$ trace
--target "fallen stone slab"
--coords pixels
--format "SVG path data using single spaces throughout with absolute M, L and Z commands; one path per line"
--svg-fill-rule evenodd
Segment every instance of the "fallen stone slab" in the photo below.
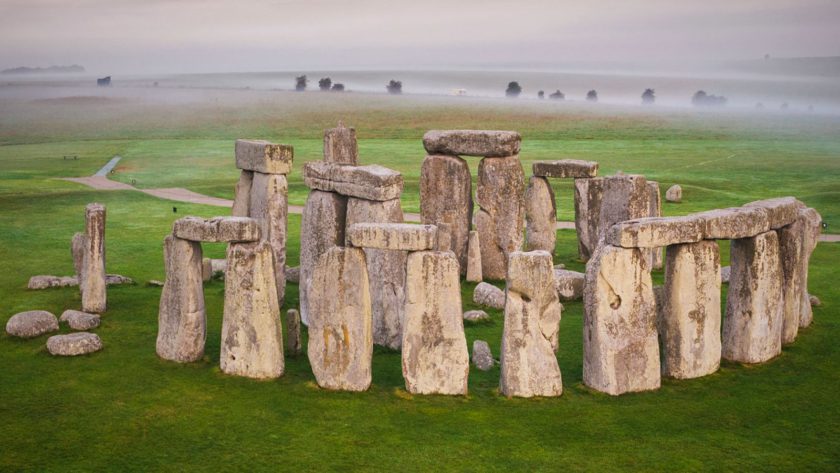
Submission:
M 762 208 L 766 210 L 768 214 L 768 221 L 770 229 L 776 230 L 792 223 L 797 219 L 800 209 L 805 208 L 803 204 L 793 197 L 782 197 L 755 201 L 744 205 L 744 207 L 751 208 Z
M 311 189 L 338 193 L 346 196 L 377 201 L 387 201 L 399 198 L 403 188 L 403 176 L 398 172 L 378 165 L 356 166 L 344 166 L 337 164 L 320 161 L 307 163 L 304 167 L 304 183 Z
M 579 272 L 568 270 L 554 268 L 555 287 L 560 301 L 568 301 L 577 300 L 582 298 L 585 281 L 585 274 Z
M 100 316 L 96 314 L 92 314 L 80 311 L 72 310 L 65 310 L 59 318 L 59 322 L 67 322 L 69 327 L 74 330 L 85 331 L 98 327 L 100 324 Z
M 255 219 L 246 217 L 215 217 L 208 219 L 192 216 L 188 216 L 176 220 L 173 225 L 173 235 L 184 240 L 200 242 L 249 242 L 259 240 L 261 235 L 259 222 Z
M 325 129 L 323 144 L 323 160 L 327 162 L 345 165 L 357 166 L 359 159 L 358 147 L 355 128 L 345 126 L 340 121 L 337 128 Z
M 667 189 L 666 194 L 666 201 L 674 203 L 680 203 L 682 199 L 682 191 L 681 186 L 677 185 L 673 185 Z
M 262 140 L 250 140 L 238 139 L 235 144 L 235 151 L 236 167 L 241 170 L 252 171 L 267 174 L 287 174 L 291 173 L 293 160 L 294 150 L 291 145 L 279 144 L 275 144 Z
M 704 239 L 703 230 L 703 221 L 691 216 L 685 217 L 649 217 L 625 221 L 614 225 L 606 232 L 606 244 L 628 248 L 657 248 L 670 245 L 698 242 Z
M 547 179 L 543 177 L 531 176 L 525 192 L 525 206 L 526 228 L 525 247 L 526 251 L 542 250 L 554 254 L 556 239 L 556 207 L 554 193 Z
M 31 338 L 39 336 L 43 334 L 59 330 L 59 324 L 57 318 L 52 313 L 41 310 L 35 310 L 33 311 L 27 311 L 15 314 L 8 320 L 5 329 L 9 335 L 22 338 Z
M 505 295 L 504 291 L 493 285 L 485 282 L 480 282 L 475 288 L 473 294 L 473 301 L 477 304 L 497 309 L 503 309 L 505 305 Z
M 42 275 L 37 275 L 30 278 L 27 287 L 31 290 L 39 290 L 56 287 L 74 287 L 79 285 L 79 279 L 75 276 L 64 276 Z
M 475 322 L 477 321 L 481 321 L 489 319 L 489 315 L 485 311 L 481 310 L 472 310 L 464 312 L 463 316 L 464 320 Z
M 96 334 L 85 332 L 78 332 L 76 333 L 52 336 L 48 339 L 46 344 L 48 352 L 52 355 L 57 356 L 77 356 L 96 352 L 102 349 L 102 343 L 100 337 Z
M 456 155 L 487 157 L 501 157 L 517 155 L 520 150 L 521 136 L 518 132 L 510 131 L 468 130 L 431 130 L 424 134 L 423 141 L 424 147 L 429 154 Z
M 433 249 L 437 241 L 437 228 L 433 225 L 423 225 L 396 223 L 354 223 L 347 229 L 347 238 L 350 244 L 356 247 L 389 250 L 420 251 Z
M 421 169 L 420 188 L 420 210 L 422 223 L 434 225 L 445 223 L 451 225 L 451 248 L 458 258 L 462 275 L 466 270 L 467 264 L 468 240 L 473 216 L 472 183 L 472 176 L 467 162 L 458 156 L 428 155 L 423 161 Z
M 110 286 L 111 285 L 129 285 L 134 284 L 134 280 L 128 277 L 116 274 L 107 274 L 105 280 L 106 278 L 106 285 Z
M 482 371 L 490 371 L 496 363 L 495 359 L 493 358 L 491 350 L 488 343 L 482 340 L 475 340 L 473 344 L 471 357 L 473 365 L 478 369 Z
M 556 178 L 593 178 L 597 176 L 599 166 L 598 162 L 573 159 L 562 159 L 564 160 L 546 161 L 537 161 L 532 163 L 532 174 L 537 177 Z
M 735 239 L 752 237 L 770 230 L 769 218 L 767 210 L 760 207 L 735 207 L 724 209 L 717 209 L 693 214 L 689 216 L 698 219 L 703 223 L 703 239 Z

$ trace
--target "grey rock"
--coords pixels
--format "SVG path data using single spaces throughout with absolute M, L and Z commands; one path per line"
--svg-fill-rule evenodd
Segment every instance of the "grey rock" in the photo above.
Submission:
M 547 179 L 542 177 L 532 176 L 525 192 L 526 228 L 525 249 L 529 251 L 542 250 L 554 254 L 556 239 L 556 210 L 554 193 Z
M 508 256 L 511 252 L 520 250 L 523 244 L 525 212 L 524 191 L 524 175 L 518 156 L 510 156 L 501 158 L 485 158 L 480 161 L 478 172 L 478 181 L 476 199 L 480 209 L 475 215 L 475 224 L 481 240 L 482 272 L 484 278 L 499 280 L 506 278 Z
M 8 334 L 12 336 L 24 338 L 31 338 L 39 336 L 43 334 L 59 330 L 59 324 L 57 318 L 52 313 L 41 310 L 36 310 L 32 311 L 27 311 L 15 314 L 8 320 L 5 329 Z
M 802 310 L 800 306 L 805 300 L 803 293 L 807 291 L 803 286 L 804 274 L 807 270 L 803 263 L 803 253 L 805 241 L 805 223 L 804 218 L 798 218 L 793 223 L 777 230 L 782 274 L 783 279 L 782 284 L 783 323 L 782 330 L 782 345 L 793 343 L 797 336 L 800 323 L 800 318 Z
M 649 212 L 648 216 L 653 217 L 662 217 L 662 207 L 661 196 L 658 182 L 652 181 L 648 181 L 647 183 L 649 194 Z M 650 250 L 650 258 L 648 261 L 648 266 L 654 269 L 661 269 L 664 264 L 664 259 L 663 255 L 664 251 L 664 247 L 657 247 Z
M 583 290 L 585 282 L 585 273 L 562 269 L 554 269 L 555 286 L 558 296 L 561 301 L 567 301 L 578 300 L 583 297 Z
M 262 239 L 268 242 L 271 247 L 273 258 L 274 277 L 278 301 L 282 307 L 285 297 L 285 273 L 288 207 L 288 184 L 285 176 L 255 173 L 251 190 L 249 215 L 258 222 Z
M 246 140 L 240 139 L 236 141 L 235 147 L 236 167 L 239 169 L 258 172 L 266 174 L 289 174 L 292 169 L 294 150 L 292 146 L 283 144 L 275 144 L 262 140 Z
M 86 226 L 86 234 L 80 283 L 80 288 L 82 303 L 82 311 L 97 313 L 105 312 L 107 305 L 105 262 L 105 232 L 106 210 L 103 204 L 92 203 L 87 205 L 85 210 Z
M 505 292 L 491 284 L 484 282 L 480 282 L 475 288 L 473 294 L 473 302 L 480 305 L 497 309 L 503 309 L 505 305 Z
M 71 243 L 71 252 L 74 264 L 74 270 L 76 278 L 81 279 L 81 274 L 83 270 L 84 254 L 87 245 L 86 234 L 78 232 L 74 234 Z
M 620 246 L 626 248 L 659 248 L 665 246 L 686 243 L 694 243 L 703 240 L 703 221 L 692 217 L 649 217 L 626 221 L 615 224 L 606 233 L 606 243 L 615 246 Z
M 810 325 L 813 319 L 813 313 L 808 294 L 808 269 L 812 254 L 817 245 L 821 231 L 822 218 L 818 212 L 811 208 L 806 208 L 799 211 L 801 217 L 804 218 L 804 232 L 802 255 L 802 263 L 804 270 L 802 284 L 802 301 L 800 304 L 800 328 L 806 327 Z
M 398 172 L 378 165 L 358 166 L 346 166 L 325 162 L 309 162 L 304 167 L 304 182 L 311 189 L 338 193 L 346 196 L 377 201 L 387 201 L 399 198 L 403 188 L 403 176 Z
M 436 225 L 444 222 L 451 226 L 452 250 L 456 255 L 461 266 L 461 273 L 465 274 L 468 263 L 468 240 L 473 216 L 472 185 L 472 176 L 467 162 L 458 156 L 430 155 L 424 159 L 421 169 L 420 186 L 420 209 L 422 223 Z
M 666 194 L 666 201 L 674 203 L 679 203 L 682 199 L 682 191 L 681 186 L 677 185 L 673 185 L 667 189 Z
M 500 157 L 516 155 L 520 152 L 521 138 L 519 133 L 512 131 L 466 130 L 430 130 L 423 136 L 423 144 L 428 154 L 459 155 L 489 157 Z
M 210 258 L 202 258 L 202 281 L 207 282 L 211 280 L 213 275 L 211 263 Z
M 731 270 L 731 266 L 726 266 L 721 268 L 721 281 L 722 283 L 726 283 L 728 284 L 730 280 Z
M 482 371 L 490 371 L 496 363 L 495 359 L 493 358 L 491 350 L 487 342 L 482 340 L 475 340 L 473 344 L 471 357 L 473 365 L 478 369 Z
M 74 330 L 86 331 L 98 327 L 100 324 L 100 316 L 96 314 L 92 314 L 74 310 L 65 310 L 59 318 L 59 322 L 67 322 L 69 327 Z
M 285 276 L 287 282 L 295 283 L 299 283 L 300 279 L 300 266 L 294 266 L 296 267 L 285 266 Z
M 96 334 L 85 332 L 79 332 L 70 334 L 53 336 L 48 339 L 46 344 L 48 352 L 52 355 L 57 356 L 77 356 L 96 352 L 102 349 L 102 343 L 100 337 Z
M 434 249 L 437 239 L 437 229 L 435 225 L 424 225 L 397 223 L 354 223 L 347 228 L 347 239 L 350 244 L 356 247 L 389 250 L 420 251 Z
M 434 226 L 437 228 L 436 235 L 436 240 L 433 249 L 435 251 L 452 251 L 452 225 L 444 222 L 439 222 Z
M 818 307 L 822 305 L 821 301 L 817 296 L 813 295 L 809 295 L 809 302 L 812 307 Z
M 199 242 L 247 242 L 259 240 L 261 235 L 258 220 L 246 217 L 215 217 L 208 219 L 192 216 L 188 216 L 176 220 L 173 225 L 173 235 L 181 239 Z
M 79 285 L 78 277 L 72 276 L 35 275 L 31 277 L 28 282 L 28 289 L 33 290 L 40 290 L 55 287 L 74 287 Z
M 347 198 L 335 193 L 312 190 L 309 195 L 302 212 L 300 238 L 300 273 L 299 290 L 300 312 L 303 325 L 308 325 L 308 290 L 315 265 L 320 257 L 331 247 L 344 245 L 347 207 Z
M 204 297 L 202 282 L 202 249 L 200 243 L 181 239 L 169 234 L 164 240 L 164 257 L 166 277 L 160 300 L 159 311 L 159 322 L 156 350 L 158 356 L 164 359 L 183 363 L 196 361 L 203 358 L 206 335 L 206 319 Z
M 463 316 L 464 320 L 475 322 L 478 321 L 489 320 L 489 315 L 485 311 L 481 310 L 472 310 L 464 312 Z
M 232 208 L 232 215 L 239 217 L 250 217 L 250 203 L 254 172 L 252 171 L 243 170 L 235 187 L 234 202 Z
M 537 177 L 556 178 L 592 178 L 597 176 L 599 166 L 597 162 L 572 159 L 562 159 L 564 160 L 546 161 L 535 161 L 532 165 L 532 174 Z
M 340 121 L 338 127 L 324 130 L 324 140 L 323 145 L 324 161 L 339 164 L 357 166 L 359 161 L 358 147 L 355 128 L 349 127 L 345 127 Z

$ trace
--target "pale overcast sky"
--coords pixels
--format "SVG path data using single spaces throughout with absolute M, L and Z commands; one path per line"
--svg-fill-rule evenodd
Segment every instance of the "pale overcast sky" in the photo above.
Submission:
M 678 62 L 759 58 L 766 53 L 776 57 L 840 55 L 840 0 L 623 0 L 553 1 L 450 0 L 413 1 L 391 0 L 253 0 L 249 1 L 191 0 L 0 0 L 0 68 L 80 63 L 92 71 L 141 72 L 263 71 L 314 68 L 465 66 L 560 64 L 583 61 L 632 63 L 642 61 Z

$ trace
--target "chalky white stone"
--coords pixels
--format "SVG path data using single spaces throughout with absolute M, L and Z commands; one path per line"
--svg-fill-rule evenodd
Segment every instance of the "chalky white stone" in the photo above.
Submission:
M 166 279 L 161 294 L 159 309 L 158 331 L 156 351 L 161 358 L 178 362 L 192 362 L 203 358 L 206 335 L 206 319 L 204 297 L 202 282 L 202 251 L 200 243 L 181 239 L 169 234 L 164 240 L 164 256 Z
M 477 304 L 497 309 L 502 309 L 505 305 L 505 295 L 504 291 L 493 285 L 485 282 L 480 282 L 475 288 L 473 292 L 473 301 Z
M 365 248 L 391 250 L 420 251 L 433 249 L 436 245 L 437 239 L 437 229 L 435 225 L 422 225 L 398 223 L 352 223 L 347 230 L 347 240 L 352 246 Z
M 59 322 L 67 322 L 69 327 L 74 330 L 78 330 L 83 331 L 92 329 L 98 327 L 100 323 L 100 316 L 96 314 L 92 314 L 80 311 L 72 310 L 65 310 L 59 318 Z

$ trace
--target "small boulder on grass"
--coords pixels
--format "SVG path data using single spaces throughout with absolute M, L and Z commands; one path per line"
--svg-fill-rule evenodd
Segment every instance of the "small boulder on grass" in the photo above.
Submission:
M 817 307 L 821 306 L 821 302 L 819 298 L 817 296 L 809 294 L 809 301 L 812 307 Z
M 497 309 L 504 309 L 506 299 L 504 291 L 491 284 L 484 282 L 480 282 L 475 288 L 473 294 L 473 302 L 480 305 Z
M 677 185 L 672 185 L 666 192 L 666 201 L 670 202 L 677 203 L 681 202 L 682 198 L 682 191 L 681 186 Z
M 82 331 L 89 330 L 98 327 L 100 323 L 100 316 L 96 314 L 92 314 L 75 310 L 65 310 L 59 319 L 59 322 L 67 322 L 71 329 Z
M 469 321 L 474 321 L 472 322 L 486 320 L 490 317 L 485 311 L 481 310 L 471 310 L 463 313 L 463 319 Z
M 54 314 L 41 310 L 23 312 L 16 314 L 9 319 L 6 325 L 6 331 L 9 335 L 24 338 L 32 338 L 47 333 L 59 330 L 59 324 Z
M 69 334 L 52 336 L 47 341 L 47 349 L 49 353 L 55 356 L 74 356 L 92 353 L 102 349 L 102 342 L 98 335 L 87 332 L 79 332 Z
M 492 353 L 487 342 L 482 340 L 475 340 L 473 344 L 472 353 L 472 362 L 479 370 L 488 371 L 494 366 L 495 362 L 494 358 L 492 357 Z

